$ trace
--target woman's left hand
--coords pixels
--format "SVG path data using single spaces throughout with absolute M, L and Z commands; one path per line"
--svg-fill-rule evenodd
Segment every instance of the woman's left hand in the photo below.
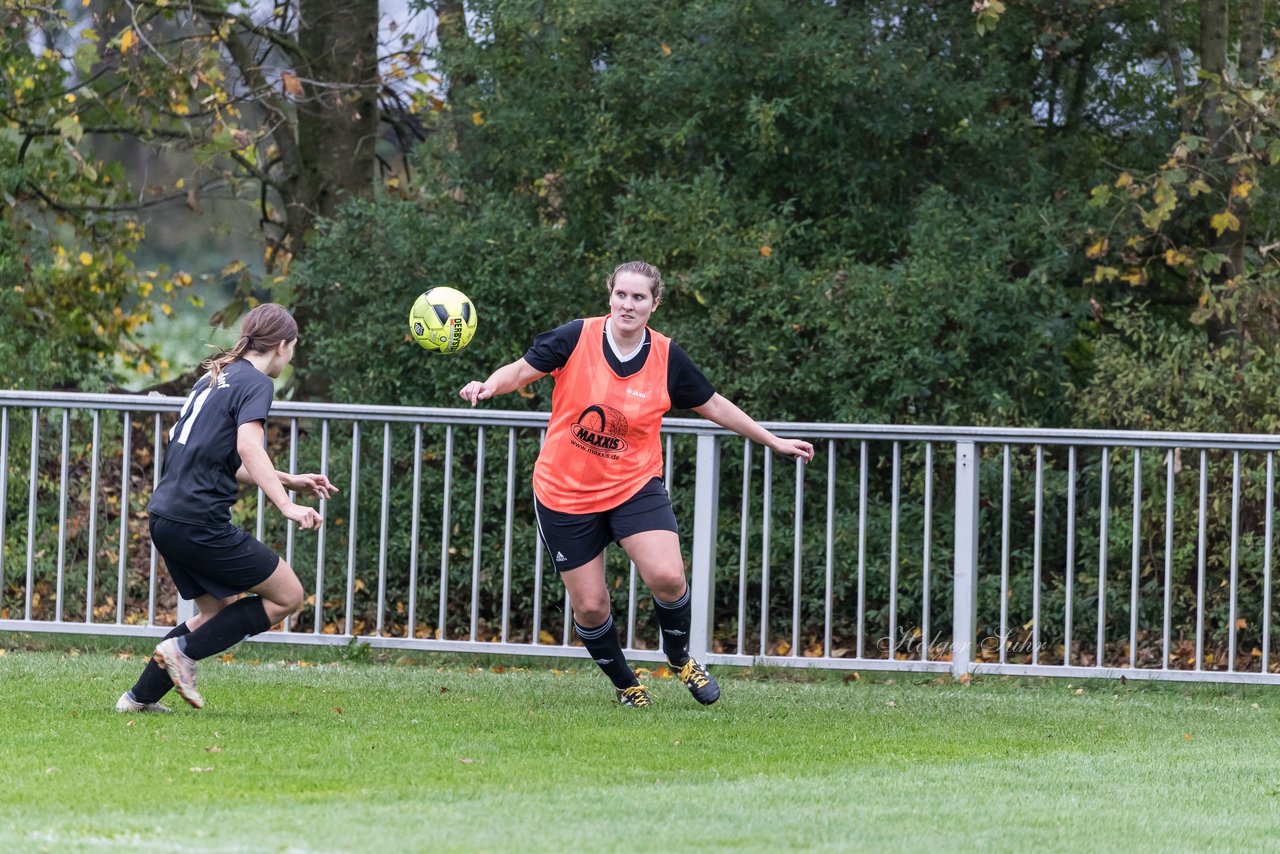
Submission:
M 290 487 L 297 492 L 309 492 L 320 498 L 329 498 L 339 490 L 324 474 L 305 473 L 294 475 Z
M 779 438 L 776 446 L 771 449 L 776 452 L 788 456 L 797 458 L 806 463 L 812 460 L 815 452 L 812 444 L 802 440 Z

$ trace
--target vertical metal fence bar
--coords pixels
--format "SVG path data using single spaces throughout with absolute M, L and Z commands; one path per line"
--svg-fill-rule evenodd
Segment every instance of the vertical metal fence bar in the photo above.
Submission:
M 476 481 L 474 500 L 471 591 L 469 640 L 473 642 L 478 639 L 479 615 L 480 571 L 482 550 L 483 516 L 485 454 L 486 450 L 485 436 L 486 428 L 481 425 L 477 430 Z
M 1077 450 L 1075 446 L 1070 446 L 1068 456 L 1067 523 L 1065 564 L 1064 642 L 1063 663 L 1068 666 L 1071 662 L 1073 613 L 1073 601 L 1075 546 L 1076 490 Z
M 131 449 L 131 414 L 125 411 L 123 421 L 121 477 L 120 491 L 117 592 L 116 598 L 117 610 L 115 623 L 119 625 L 123 623 L 125 591 L 125 572 L 127 556 L 129 507 L 129 497 Z
M 389 519 L 391 462 L 391 449 L 392 439 L 390 422 L 384 422 L 383 441 L 383 454 L 379 542 L 376 621 L 374 634 L 379 637 L 384 636 L 384 618 L 387 578 L 387 562 Z
M 502 602 L 500 639 L 503 644 L 508 643 L 511 593 L 514 514 L 516 469 L 516 429 L 512 428 L 508 430 L 508 452 L 506 506 L 504 529 Z
M 1139 576 L 1140 570 L 1141 516 L 1142 485 L 1141 480 L 1141 459 L 1140 448 L 1134 448 L 1131 563 L 1130 618 L 1129 647 L 1129 668 L 1136 668 L 1136 653 L 1138 642 Z
M 542 620 L 541 606 L 543 591 L 543 554 L 545 550 L 539 530 L 535 552 L 533 608 L 533 644 L 541 643 Z M 545 430 L 541 430 L 539 438 L 539 448 L 545 436 Z M 535 515 L 535 526 L 537 520 Z
M 868 444 L 864 439 L 860 444 L 858 534 L 857 559 L 856 643 L 856 658 L 864 658 L 865 586 L 865 554 L 866 550 L 868 465 Z
M 796 458 L 795 465 L 795 494 L 794 515 L 792 633 L 791 656 L 796 657 L 800 655 L 801 629 L 802 558 L 803 548 L 803 526 L 804 510 L 803 505 L 804 463 Z
M 4 572 L 5 559 L 7 555 L 6 543 L 7 499 L 9 463 L 9 407 L 0 408 L 0 610 L 3 610 Z
M 1202 670 L 1204 618 L 1206 551 L 1208 469 L 1207 450 L 1202 449 L 1200 453 L 1200 482 L 1198 532 L 1196 615 L 1196 651 L 1195 670 Z
M 900 531 L 901 465 L 901 442 L 895 441 L 892 445 L 891 512 L 889 572 L 888 635 L 887 653 L 889 660 L 895 660 L 898 644 L 897 621 L 897 599 Z
M 1000 621 L 997 632 L 999 643 L 999 664 L 1005 664 L 1007 656 L 1009 581 L 1010 554 L 1011 550 L 1010 535 L 1011 503 L 1011 445 L 1003 445 L 1002 486 L 1001 556 L 1000 604 Z
M 823 656 L 829 658 L 832 654 L 832 647 L 834 548 L 834 519 L 836 460 L 836 448 L 834 439 L 827 442 L 828 469 L 827 476 L 826 518 L 825 539 L 824 618 Z
M 56 582 L 55 587 L 55 622 L 63 622 L 63 598 L 65 590 L 65 574 L 67 495 L 69 456 L 70 409 L 62 408 L 60 448 L 61 452 L 59 486 L 59 516 L 57 534 Z
M 96 544 L 97 528 L 96 523 L 100 460 L 100 411 L 94 410 L 92 414 L 91 443 L 91 470 L 88 515 L 88 541 L 86 571 L 86 594 L 85 623 L 93 622 L 93 607 L 96 582 Z M 3 487 L 0 485 L 0 516 L 4 515 Z M 0 477 L 5 477 L 8 470 L 0 456 Z M 3 541 L 3 523 L 0 521 L 0 542 Z M 0 589 L 4 588 L 0 579 Z
M 447 639 L 448 570 L 449 560 L 449 544 L 451 517 L 452 473 L 454 450 L 454 427 L 450 424 L 446 427 L 445 442 L 444 479 L 442 498 L 440 557 L 440 585 L 438 607 L 436 637 L 441 640 Z
M 323 629 L 325 548 L 327 524 L 322 524 L 317 533 L 317 551 L 316 555 L 313 632 L 317 635 L 321 634 Z M 321 450 L 320 473 L 327 478 L 328 473 L 330 442 L 330 422 L 326 418 L 321 425 Z M 318 503 L 318 511 L 324 518 L 327 510 L 327 499 L 321 497 Z
M 951 674 L 957 679 L 968 674 L 974 659 L 974 645 L 976 638 L 977 564 L 978 555 L 980 483 L 979 472 L 980 458 L 978 446 L 973 442 L 956 442 L 956 472 L 955 505 L 953 625 L 952 661 Z
M 344 634 L 351 637 L 354 633 L 354 599 L 357 558 L 358 504 L 359 495 L 361 430 L 359 421 L 353 421 L 351 436 L 351 467 L 349 497 L 349 517 L 347 529 L 348 542 L 344 626 Z
M 153 420 L 152 486 L 152 495 L 159 483 L 163 466 L 163 458 L 164 448 L 162 438 L 164 434 L 161 413 L 155 413 Z M 156 625 L 156 592 L 158 573 L 158 551 L 153 542 L 149 549 L 150 554 L 149 563 L 149 584 L 148 617 L 147 625 L 152 626 Z
M 1236 450 L 1233 454 L 1232 485 L 1232 498 L 1230 528 L 1229 599 L 1228 643 L 1228 653 L 1227 672 L 1234 672 L 1235 666 L 1237 635 L 1238 546 L 1240 489 L 1240 453 Z
M 32 420 L 29 481 L 27 543 L 27 555 L 25 589 L 24 618 L 28 621 L 32 619 L 34 584 L 34 565 L 38 488 L 39 424 L 39 408 L 32 408 Z
M 1033 612 L 1032 621 L 1032 638 L 1031 661 L 1033 665 L 1038 663 L 1040 623 L 1040 599 L 1043 525 L 1043 479 L 1044 457 L 1043 446 L 1036 445 L 1036 454 L 1033 539 L 1033 564 L 1032 597 Z
M 771 487 L 772 451 L 765 447 L 763 458 L 763 490 L 761 587 L 760 642 L 759 655 L 768 655 L 769 641 L 769 576 L 772 502 Z
M 691 620 L 689 642 L 691 656 L 700 657 L 713 647 L 714 637 L 715 566 L 719 503 L 720 459 L 720 438 L 714 435 L 698 434 L 695 461 L 695 488 L 693 538 L 691 554 L 691 579 L 690 594 Z
M 747 576 L 749 533 L 750 489 L 752 462 L 751 441 L 743 440 L 744 451 L 742 483 L 742 495 L 740 521 L 738 601 L 738 627 L 736 652 L 740 655 L 746 654 L 747 594 Z
M 1274 452 L 1268 452 L 1266 458 L 1267 464 L 1264 533 L 1264 564 L 1261 671 L 1264 675 L 1270 672 L 1269 662 L 1271 599 L 1272 537 L 1272 523 L 1274 508 Z
M 565 585 L 563 595 L 563 612 L 565 616 L 563 623 L 562 638 L 562 646 L 570 646 L 570 631 L 573 621 L 572 604 L 567 586 Z
M 637 567 L 633 561 L 628 560 L 628 577 L 626 619 L 626 648 L 630 649 L 634 648 L 635 629 L 637 614 Z M 609 599 L 612 600 L 612 594 Z
M 1166 460 L 1166 516 L 1164 580 L 1162 660 L 1161 669 L 1168 670 L 1170 657 L 1172 587 L 1173 541 L 1175 486 L 1175 464 L 1177 460 L 1177 449 L 1170 448 Z
M 292 475 L 297 475 L 298 418 L 290 418 L 290 435 L 288 473 Z M 285 518 L 286 537 L 284 561 L 294 569 L 294 539 L 295 527 L 293 521 Z M 293 616 L 289 615 L 283 621 L 282 628 L 285 633 L 291 631 Z M 296 490 L 288 490 L 287 495 L 291 501 L 296 499 L 297 495 Z
M 930 635 L 930 582 L 931 560 L 932 516 L 933 442 L 926 442 L 925 447 L 924 519 L 923 526 L 922 583 L 921 624 L 921 661 L 927 661 L 929 657 Z
M 411 509 L 411 518 L 408 599 L 406 637 L 411 639 L 416 636 L 416 617 L 420 524 L 421 498 L 422 429 L 422 423 L 414 423 L 414 440 Z
M 1097 649 L 1096 666 L 1101 667 L 1105 665 L 1106 593 L 1106 576 L 1109 536 L 1109 448 L 1104 446 L 1102 450 L 1100 475 L 1101 481 L 1099 539 L 1098 602 Z

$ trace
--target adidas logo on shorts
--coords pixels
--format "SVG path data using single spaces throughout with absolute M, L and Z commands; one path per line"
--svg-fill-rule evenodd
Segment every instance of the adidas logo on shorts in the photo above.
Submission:
M 558 562 L 564 562 L 568 560 L 561 551 L 557 551 L 555 555 L 555 560 Z

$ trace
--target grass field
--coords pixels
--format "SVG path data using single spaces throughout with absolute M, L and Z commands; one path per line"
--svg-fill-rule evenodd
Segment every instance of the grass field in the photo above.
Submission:
M 710 708 L 697 706 L 678 682 L 649 677 L 658 703 L 647 711 L 615 707 L 604 678 L 587 662 L 487 662 L 480 668 L 456 658 L 388 656 L 241 644 L 233 660 L 202 663 L 203 711 L 180 707 L 170 716 L 116 714 L 112 704 L 138 673 L 147 644 L 0 634 L 0 851 L 523 851 L 579 850 L 1178 851 L 1275 849 L 1280 821 L 1280 693 L 1271 688 L 986 679 L 960 685 L 921 676 L 803 674 L 722 670 L 723 701 Z

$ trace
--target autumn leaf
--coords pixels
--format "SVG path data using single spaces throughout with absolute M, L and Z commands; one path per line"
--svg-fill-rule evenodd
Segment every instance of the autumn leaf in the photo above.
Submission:
M 471 118 L 474 126 L 478 126 L 483 125 L 485 120 L 484 119 L 482 112 L 478 111 L 473 112 Z
M 1137 268 L 1130 268 L 1127 272 L 1119 277 L 1121 280 L 1126 282 L 1133 286 L 1137 286 L 1143 284 L 1145 280 L 1145 275 L 1141 269 Z
M 771 257 L 772 253 L 772 246 L 764 245 L 760 247 L 759 252 L 761 256 L 766 258 Z
M 539 635 L 538 638 L 540 643 L 545 644 L 555 644 L 556 640 L 549 631 L 544 629 L 539 631 Z
M 1245 199 L 1247 198 L 1253 185 L 1251 181 L 1241 181 L 1233 186 L 1231 190 L 1231 195 L 1238 198 Z
M 1133 183 L 1133 177 L 1127 172 L 1122 172 L 1117 178 L 1114 183 L 1114 187 L 1122 189 L 1128 187 Z
M 300 80 L 296 74 L 286 71 L 281 74 L 282 87 L 285 93 L 294 98 L 302 98 L 305 94 Z
M 132 47 L 136 44 L 137 39 L 132 28 L 127 28 L 121 33 L 120 40 L 120 48 L 121 54 L 127 54 Z
M 1240 223 L 1237 217 L 1229 211 L 1224 211 L 1211 217 L 1210 224 L 1218 236 L 1222 235 L 1224 231 L 1237 231 L 1240 227 Z
M 1188 187 L 1191 197 L 1196 197 L 1201 194 L 1209 192 L 1211 188 L 1203 179 L 1197 178 L 1190 183 Z
M 1086 249 L 1086 257 L 1090 259 L 1095 259 L 1100 257 L 1106 253 L 1109 247 L 1109 243 L 1108 239 L 1104 238 L 1091 245 Z
M 661 43 L 661 52 L 664 57 L 669 57 L 672 53 L 672 49 L 665 43 Z

